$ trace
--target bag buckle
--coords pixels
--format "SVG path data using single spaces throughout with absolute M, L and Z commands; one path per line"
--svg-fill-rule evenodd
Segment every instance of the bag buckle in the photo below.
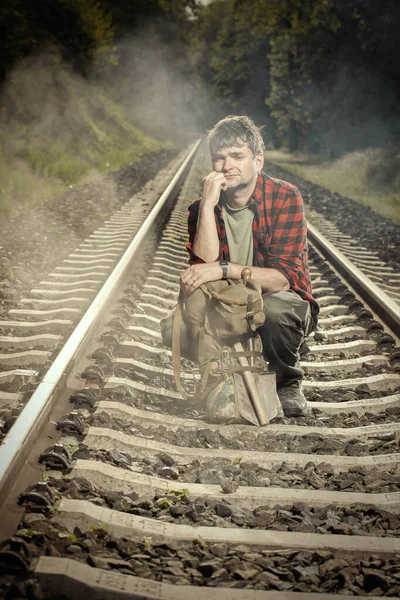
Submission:
M 251 320 L 254 319 L 254 311 L 247 311 L 246 314 L 246 318 L 247 320 Z
M 228 347 L 222 347 L 221 350 L 221 368 L 222 372 L 230 372 L 231 370 L 231 359 L 229 349 Z

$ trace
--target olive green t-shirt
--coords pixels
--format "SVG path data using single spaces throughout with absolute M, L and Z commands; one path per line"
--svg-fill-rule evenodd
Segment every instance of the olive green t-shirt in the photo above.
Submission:
M 248 205 L 242 208 L 234 209 L 224 203 L 222 209 L 223 217 L 225 225 L 230 257 L 230 262 L 238 264 L 251 266 L 253 262 L 253 235 L 252 228 L 254 213 Z

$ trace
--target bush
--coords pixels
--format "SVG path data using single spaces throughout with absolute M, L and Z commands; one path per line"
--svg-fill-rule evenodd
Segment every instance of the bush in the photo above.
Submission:
M 377 151 L 374 161 L 368 164 L 365 173 L 365 179 L 374 189 L 378 190 L 384 188 L 389 192 L 400 193 L 400 152 L 392 150 L 384 150 Z
M 0 164 L 0 215 L 15 215 L 19 212 L 28 208 L 41 205 L 49 199 L 56 196 L 65 190 L 65 184 L 58 180 L 44 178 L 37 173 L 26 161 L 20 160 L 2 160 Z
M 108 94 L 108 90 L 78 75 L 55 53 L 50 53 L 30 58 L 22 62 L 3 86 L 0 98 L 0 214 L 16 214 L 27 207 L 38 206 L 66 190 L 69 185 L 86 183 L 104 173 L 138 161 L 144 153 L 158 150 L 169 145 L 150 137 L 136 127 L 123 110 Z

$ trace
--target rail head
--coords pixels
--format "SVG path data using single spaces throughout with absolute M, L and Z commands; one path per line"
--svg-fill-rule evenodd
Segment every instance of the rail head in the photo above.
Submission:
M 400 336 L 400 306 L 383 291 L 362 271 L 357 267 L 337 248 L 322 234 L 311 224 L 307 222 L 308 234 L 310 240 L 335 267 L 346 280 L 373 309 L 382 320 L 398 339 Z
M 14 475 L 26 459 L 26 447 L 41 428 L 45 422 L 57 395 L 57 391 L 71 371 L 77 354 L 83 352 L 91 332 L 99 322 L 103 313 L 114 297 L 138 252 L 149 233 L 153 228 L 158 218 L 179 187 L 202 140 L 200 138 L 191 148 L 163 193 L 145 220 L 121 258 L 57 356 L 3 441 L 0 447 L 0 506 L 6 501 Z

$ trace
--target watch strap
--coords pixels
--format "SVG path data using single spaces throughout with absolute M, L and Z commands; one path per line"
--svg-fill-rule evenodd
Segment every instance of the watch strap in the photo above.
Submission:
M 220 264 L 223 273 L 222 278 L 223 279 L 227 279 L 228 275 L 228 262 L 225 260 L 221 261 L 219 261 L 219 266 Z

